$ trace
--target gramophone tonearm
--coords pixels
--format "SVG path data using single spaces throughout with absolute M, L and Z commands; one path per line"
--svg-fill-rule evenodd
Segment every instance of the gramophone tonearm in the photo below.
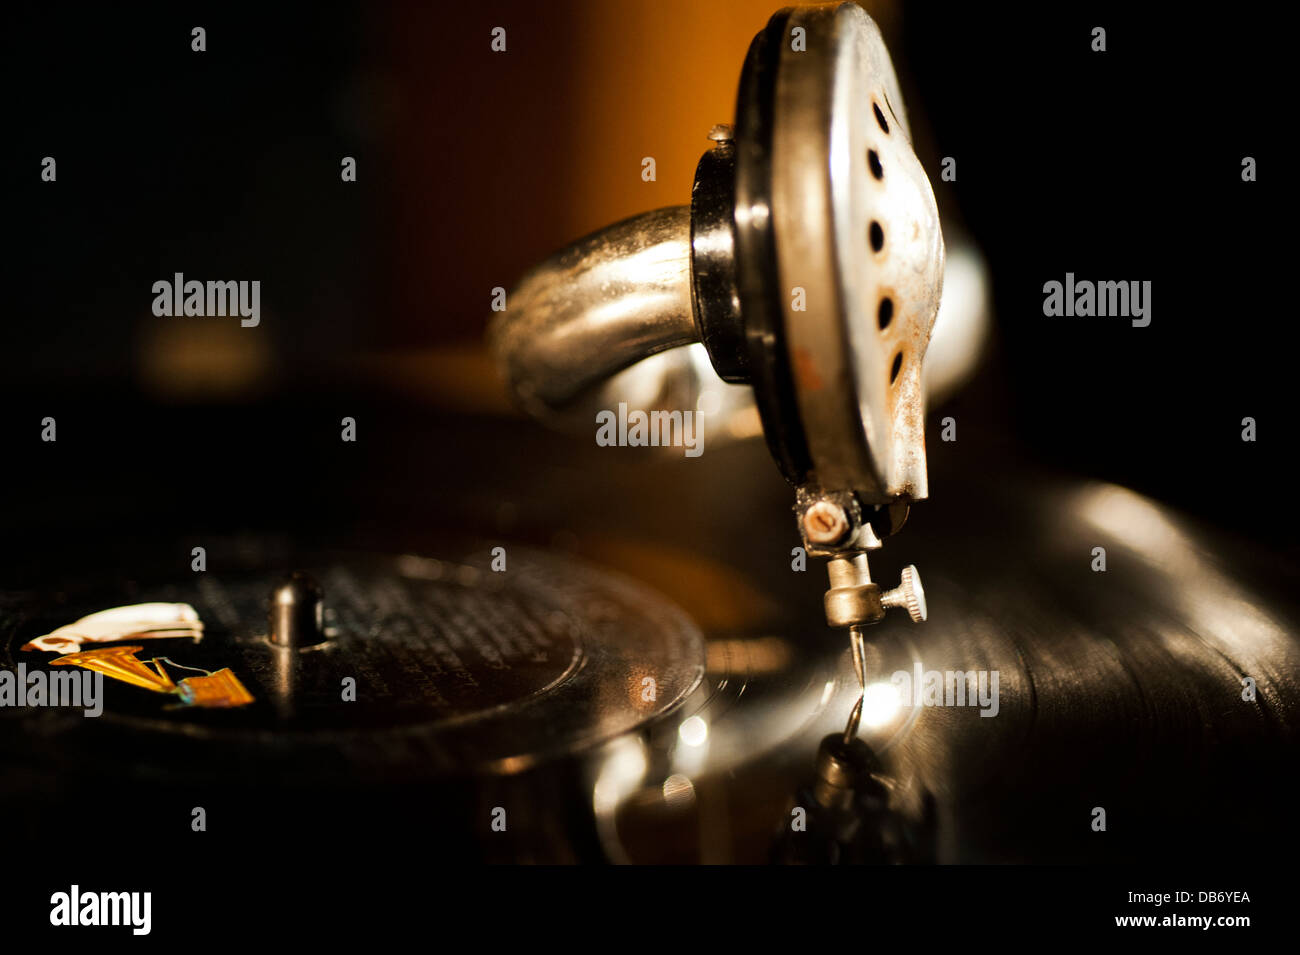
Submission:
M 902 527 L 911 503 L 927 496 L 921 369 L 941 296 L 944 248 L 933 191 L 913 150 L 898 83 L 878 28 L 857 4 L 840 3 L 780 10 L 753 40 L 742 70 L 734 127 L 718 125 L 697 167 L 690 206 L 661 209 L 617 223 L 556 254 L 524 276 L 489 329 L 494 348 L 515 397 L 536 417 L 550 418 L 634 363 L 671 348 L 702 341 L 716 373 L 727 382 L 752 386 L 770 453 L 796 490 L 795 513 L 806 551 L 828 559 L 827 621 L 849 631 L 859 680 L 865 686 L 862 627 L 881 620 L 889 607 L 905 608 L 915 622 L 926 619 L 925 596 L 915 567 L 905 568 L 899 587 L 886 591 L 871 579 L 866 555 Z M 845 744 L 856 735 L 861 699 L 844 734 Z

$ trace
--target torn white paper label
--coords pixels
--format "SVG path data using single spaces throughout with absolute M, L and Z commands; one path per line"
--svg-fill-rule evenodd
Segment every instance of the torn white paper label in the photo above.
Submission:
M 139 604 L 112 608 L 89 615 L 28 642 L 21 650 L 44 650 L 63 654 L 74 652 L 84 643 L 103 643 L 127 640 L 174 638 L 192 638 L 196 643 L 201 640 L 204 627 L 193 607 L 185 603 L 158 603 Z

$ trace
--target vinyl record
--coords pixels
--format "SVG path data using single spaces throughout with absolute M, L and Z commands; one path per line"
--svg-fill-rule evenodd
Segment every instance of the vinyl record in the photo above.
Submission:
M 40 751 L 52 760 L 134 762 L 170 775 L 203 773 L 215 750 L 230 749 L 268 774 L 337 774 L 340 764 L 365 775 L 415 777 L 451 773 L 513 773 L 634 729 L 678 706 L 701 680 L 705 660 L 699 629 L 668 601 L 627 579 L 558 557 L 513 546 L 494 555 L 489 545 L 448 547 L 439 557 L 285 553 L 266 542 L 247 542 L 207 549 L 207 571 L 156 576 L 138 572 L 71 585 L 59 593 L 10 595 L 0 624 L 5 666 L 45 667 L 59 654 L 22 647 L 35 637 L 107 608 L 151 602 L 183 603 L 193 607 L 204 627 L 200 639 L 131 637 L 72 649 L 139 645 L 138 660 L 157 659 L 173 679 L 228 667 L 253 698 L 245 706 L 218 708 L 175 705 L 172 698 L 106 678 L 103 716 L 87 720 L 79 710 L 22 708 L 4 714 L 26 724 L 28 742 L 39 723 Z M 275 646 L 267 632 L 272 590 L 291 568 L 319 586 L 324 607 L 319 634 L 293 648 Z

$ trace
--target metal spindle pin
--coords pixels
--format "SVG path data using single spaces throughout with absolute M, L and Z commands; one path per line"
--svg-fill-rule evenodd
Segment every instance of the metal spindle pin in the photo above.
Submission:
M 320 643 L 325 639 L 323 623 L 323 596 L 319 584 L 308 574 L 295 571 L 274 588 L 270 597 L 269 618 L 269 639 L 272 645 L 286 649 L 297 649 Z
M 848 719 L 843 738 L 846 745 L 857 735 L 865 699 L 866 687 L 865 637 L 862 627 L 855 625 L 850 628 L 850 643 L 855 673 L 859 683 L 860 693 Z

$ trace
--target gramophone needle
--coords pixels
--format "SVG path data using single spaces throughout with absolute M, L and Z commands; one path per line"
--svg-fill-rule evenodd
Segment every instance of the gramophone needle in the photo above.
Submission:
M 847 745 L 857 734 L 865 698 L 866 684 L 864 636 L 862 627 L 854 625 L 850 629 L 850 643 L 855 671 L 859 684 L 859 696 L 851 712 L 844 734 L 844 741 Z

